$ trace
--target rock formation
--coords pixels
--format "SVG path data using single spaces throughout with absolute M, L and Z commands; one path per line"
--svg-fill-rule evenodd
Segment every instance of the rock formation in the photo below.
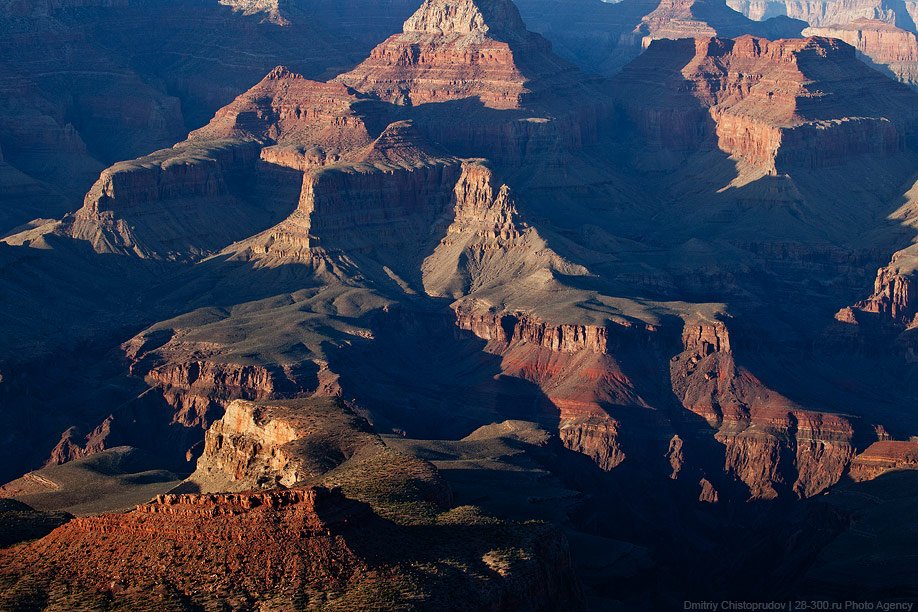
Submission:
M 214 423 L 207 431 L 203 453 L 189 481 L 199 488 L 212 491 L 245 490 L 283 485 L 289 487 L 327 472 L 349 459 L 366 446 L 381 445 L 365 422 L 335 399 L 281 404 L 255 404 L 238 400 L 228 406 L 222 418 Z
M 815 27 L 847 24 L 861 19 L 882 21 L 893 25 L 902 26 L 910 22 L 913 30 L 916 11 L 914 2 L 906 2 L 899 4 L 882 0 L 860 0 L 849 2 L 833 2 L 822 0 L 810 0 L 803 2 L 793 2 L 782 0 L 729 0 L 728 4 L 736 10 L 756 20 L 782 15 L 802 20 Z
M 266 607 L 568 609 L 582 603 L 565 542 L 550 520 L 569 532 L 592 603 L 608 609 L 668 608 L 730 588 L 740 597 L 777 583 L 795 598 L 809 561 L 849 527 L 848 513 L 822 508 L 823 493 L 897 477 L 912 464 L 918 353 L 914 277 L 918 93 L 858 60 L 858 53 L 898 58 L 891 25 L 859 24 L 879 33 L 857 48 L 837 39 L 748 36 L 803 25 L 786 19 L 756 25 L 717 2 L 534 0 L 567 31 L 557 51 L 568 58 L 592 44 L 604 71 L 647 48 L 611 80 L 582 74 L 527 28 L 510 0 L 426 0 L 397 33 L 372 25 L 381 3 L 227 2 L 173 4 L 176 12 L 141 37 L 137 24 L 150 23 L 148 3 L 42 3 L 33 14 L 65 31 L 91 17 L 114 27 L 105 47 L 129 83 L 143 75 L 141 118 L 120 88 L 90 92 L 74 115 L 42 80 L 24 81 L 20 56 L 0 102 L 0 185 L 18 209 L 0 235 L 0 409 L 6 477 L 3 494 L 84 517 L 2 555 L 0 606 L 134 607 L 152 592 L 164 607 Z M 56 150 L 66 175 L 98 178 L 75 213 L 25 223 L 24 211 L 66 204 L 65 176 L 35 174 Z M 178 98 L 187 137 L 156 152 Z M 101 169 L 102 152 L 131 144 L 143 156 Z M 203 27 L 225 24 L 190 46 L 175 14 Z M 149 470 L 124 470 L 115 459 L 137 452 L 153 457 Z M 33 10 L 10 2 L 21 33 Z M 120 50 L 133 32 L 139 49 L 126 61 Z M 325 24 L 335 9 L 348 26 Z
M 46 572 L 60 572 L 53 580 L 58 585 L 65 583 L 84 590 L 83 597 L 91 601 L 96 590 L 128 602 L 151 596 L 156 583 L 163 585 L 154 597 L 171 603 L 185 594 L 195 593 L 199 602 L 256 597 L 267 590 L 279 593 L 282 601 L 293 602 L 320 587 L 341 592 L 359 581 L 367 570 L 343 537 L 367 511 L 344 498 L 340 492 L 323 489 L 304 489 L 264 493 L 208 496 L 165 495 L 127 514 L 77 519 L 7 560 L 7 577 L 35 562 Z M 78 551 L 87 545 L 95 551 L 90 557 Z M 206 568 L 224 568 L 218 579 Z M 102 537 L 109 543 L 104 548 L 97 545 Z
M 270 487 L 268 491 L 229 493 L 168 493 L 127 513 L 75 519 L 40 540 L 4 554 L 2 601 L 25 603 L 30 596 L 90 603 L 103 596 L 127 603 L 156 597 L 168 604 L 191 600 L 203 605 L 241 601 L 301 606 L 332 595 L 344 607 L 379 607 L 394 591 L 399 599 L 435 600 L 462 592 L 484 580 L 490 588 L 470 599 L 475 607 L 491 607 L 507 601 L 537 610 L 581 605 L 580 594 L 572 576 L 566 544 L 555 530 L 534 524 L 512 525 L 477 516 L 471 509 L 443 512 L 449 496 L 431 465 L 389 450 L 365 423 L 336 399 L 264 404 L 235 402 L 210 430 L 204 454 L 194 475 L 180 488 L 225 490 Z M 418 557 L 460 561 L 481 567 L 470 572 L 441 574 L 425 570 L 409 579 L 415 553 L 404 554 L 407 542 L 423 551 Z M 481 532 L 482 538 L 461 542 L 436 535 L 437 516 L 452 527 Z M 319 477 L 339 483 L 344 489 L 317 486 L 286 488 L 282 485 Z M 16 590 L 23 579 L 33 586 L 26 596 Z
M 66 200 L 29 201 L 32 208 L 15 208 L 15 218 L 1 228 L 5 231 L 31 219 L 57 217 L 79 206 L 79 201 L 105 166 L 175 144 L 259 79 L 274 66 L 285 63 L 314 77 L 358 59 L 417 7 L 411 0 L 397 0 L 384 6 L 362 0 L 317 5 L 306 11 L 289 3 L 265 2 L 172 2 L 167 5 L 151 1 L 93 0 L 24 2 L 8 0 L 0 5 L 2 104 L 0 108 L 0 145 L 5 149 L 8 164 L 65 196 Z
M 468 162 L 463 167 L 462 173 L 455 185 L 453 220 L 436 249 L 423 263 L 424 287 L 428 294 L 455 298 L 475 292 L 499 287 L 511 279 L 520 284 L 532 283 L 543 284 L 553 271 L 574 275 L 588 273 L 584 268 L 565 261 L 551 250 L 535 230 L 519 220 L 513 196 L 508 185 L 498 185 L 491 170 L 478 162 Z
M 683 334 L 684 353 L 673 358 L 671 366 L 673 389 L 685 407 L 703 418 L 717 430 L 716 439 L 725 446 L 725 469 L 747 485 L 753 497 L 777 498 L 780 489 L 790 489 L 800 497 L 808 497 L 823 491 L 840 480 L 854 453 L 853 426 L 843 416 L 805 411 L 767 387 L 750 372 L 737 367 L 732 354 L 729 334 L 723 322 L 693 322 L 686 325 Z
M 904 441 L 882 440 L 873 443 L 861 453 L 855 456 L 851 464 L 850 473 L 852 480 L 859 482 L 873 479 L 893 470 L 913 470 L 918 469 L 918 441 Z
M 728 7 L 726 3 L 716 0 L 665 0 L 644 16 L 634 32 L 641 36 L 641 43 L 644 48 L 652 41 L 660 39 L 705 38 L 717 36 L 724 38 L 731 38 L 745 34 L 761 36 L 771 38 L 794 36 L 799 33 L 799 25 L 790 20 L 777 20 L 773 23 L 762 24 L 751 22 L 742 15 Z
M 733 40 L 659 41 L 651 45 L 646 54 L 627 68 L 620 78 L 623 89 L 619 97 L 645 137 L 674 150 L 696 147 L 708 139 L 742 165 L 775 175 L 796 167 L 816 168 L 843 163 L 857 156 L 880 158 L 900 152 L 915 120 L 908 93 L 856 61 L 853 47 L 827 38 L 769 41 L 746 36 Z M 669 91 L 659 92 L 669 100 L 658 105 L 636 105 L 628 102 L 637 96 L 637 79 L 643 79 L 647 70 L 665 70 L 660 80 Z M 841 89 L 837 74 L 857 74 L 858 81 L 889 93 L 872 101 L 866 88 L 863 95 L 850 95 Z M 678 68 L 664 68 L 669 60 L 678 62 Z
M 340 76 L 337 80 L 360 91 L 376 93 L 382 100 L 409 105 L 477 98 L 486 107 L 500 109 L 516 109 L 522 106 L 531 92 L 529 82 L 553 78 L 571 68 L 550 54 L 550 45 L 542 37 L 528 32 L 514 4 L 508 0 L 426 0 L 419 10 L 405 22 L 403 33 L 394 35 L 371 52 L 369 59 L 350 72 Z
M 868 19 L 857 19 L 849 23 L 808 28 L 804 31 L 804 35 L 836 38 L 844 41 L 856 48 L 860 55 L 869 63 L 893 76 L 898 80 L 914 87 L 918 87 L 918 35 L 889 23 L 883 21 Z

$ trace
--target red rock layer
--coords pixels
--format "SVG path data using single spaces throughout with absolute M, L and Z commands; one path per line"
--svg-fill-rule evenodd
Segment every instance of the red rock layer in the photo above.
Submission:
M 905 256 L 898 253 L 893 256 L 891 265 L 879 269 L 875 280 L 873 294 L 866 299 L 855 304 L 854 308 L 861 311 L 876 314 L 887 320 L 904 324 L 910 324 L 918 313 L 918 292 L 916 292 L 915 281 L 913 274 L 901 271 L 896 260 Z
M 312 81 L 281 66 L 274 69 L 258 84 L 218 111 L 208 125 L 191 133 L 189 140 L 198 141 L 253 138 L 263 142 L 279 145 L 276 156 L 284 152 L 284 145 L 305 147 L 300 153 L 320 156 L 321 161 L 332 161 L 344 151 L 368 144 L 371 140 L 364 120 L 352 106 L 359 100 L 343 84 Z M 300 166 L 306 163 L 301 154 Z
M 295 395 L 306 391 L 291 368 L 270 367 L 205 361 L 168 363 L 152 368 L 143 375 L 145 382 L 152 388 L 161 393 L 166 401 L 175 411 L 174 421 L 188 427 L 207 427 L 220 415 L 227 404 L 234 399 L 256 400 Z M 141 374 L 143 369 L 132 373 Z
M 916 120 L 910 94 L 856 60 L 854 49 L 839 41 L 825 38 L 790 39 L 773 41 L 747 36 L 733 40 L 657 41 L 619 76 L 621 103 L 644 136 L 664 147 L 677 150 L 695 147 L 710 139 L 735 159 L 771 173 L 794 167 L 817 168 L 847 163 L 857 156 L 885 157 L 902 151 L 904 139 Z M 650 72 L 662 86 L 648 86 Z M 651 96 L 658 98 L 653 104 L 635 103 Z M 712 125 L 700 131 L 697 126 L 706 121 Z
M 842 40 L 853 46 L 872 63 L 880 67 L 884 67 L 900 81 L 918 87 L 918 35 L 885 22 L 871 19 L 858 19 L 843 25 L 828 25 L 808 28 L 804 31 L 804 35 L 830 37 Z
M 918 469 L 918 440 L 906 441 L 880 440 L 872 444 L 861 453 L 854 457 L 850 469 L 850 477 L 857 482 L 873 479 L 889 471 L 904 469 Z
M 607 410 L 613 406 L 649 407 L 619 363 L 612 348 L 621 344 L 652 343 L 653 329 L 643 330 L 618 326 L 551 324 L 522 313 L 501 315 L 470 303 L 457 307 L 457 326 L 489 341 L 488 350 L 502 356 L 502 372 L 537 384 L 560 413 L 559 436 L 566 447 L 589 456 L 601 469 L 611 470 L 627 459 L 622 443 L 622 423 Z M 652 437 L 666 435 L 651 429 L 643 434 Z M 610 332 L 613 328 L 616 338 L 610 341 Z
M 53 571 L 56 581 L 118 597 L 147 589 L 147 598 L 153 594 L 155 585 L 167 585 L 193 597 L 200 603 L 231 597 L 261 597 L 263 593 L 278 593 L 287 601 L 314 588 L 327 592 L 341 591 L 365 576 L 366 566 L 353 553 L 341 533 L 367 517 L 366 507 L 352 503 L 336 490 L 313 488 L 258 493 L 207 495 L 163 495 L 129 513 L 75 519 L 35 543 L 2 552 L 7 576 L 30 566 L 34 576 Z
M 821 492 L 841 479 L 853 455 L 853 426 L 843 416 L 802 410 L 787 399 L 769 389 L 749 371 L 736 365 L 731 351 L 729 335 L 723 322 L 687 323 L 683 334 L 684 352 L 672 359 L 671 370 L 673 390 L 685 408 L 704 418 L 716 430 L 715 437 L 725 448 L 724 470 L 746 484 L 752 497 L 775 498 L 784 490 L 791 490 L 800 497 L 808 497 Z
M 563 68 L 564 64 L 549 55 L 550 45 L 538 35 L 527 32 L 514 4 L 508 0 L 426 0 L 419 10 L 405 23 L 403 32 L 391 37 L 373 50 L 369 58 L 349 73 L 340 76 L 336 79 L 360 91 L 376 93 L 384 101 L 414 105 L 478 97 L 486 107 L 500 109 L 520 109 L 528 92 L 526 81 L 546 76 Z

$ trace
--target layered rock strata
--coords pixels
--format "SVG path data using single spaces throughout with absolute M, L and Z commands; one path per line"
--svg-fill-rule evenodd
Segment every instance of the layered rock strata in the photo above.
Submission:
M 808 36 L 819 36 L 840 39 L 851 45 L 871 64 L 902 82 L 918 88 L 918 35 L 889 23 L 871 19 L 858 19 L 842 25 L 828 25 L 807 28 L 803 33 Z
M 230 403 L 224 415 L 207 430 L 203 453 L 189 481 L 204 490 L 244 490 L 282 485 L 289 487 L 329 471 L 351 458 L 365 446 L 382 445 L 363 419 L 356 416 L 337 399 L 282 404 L 259 404 L 238 400 Z
M 705 419 L 716 430 L 715 437 L 724 447 L 724 470 L 746 484 L 752 497 L 773 498 L 789 490 L 801 497 L 809 497 L 824 490 L 841 479 L 854 454 L 854 427 L 845 417 L 831 413 L 806 411 L 767 387 L 750 371 L 737 365 L 731 349 L 730 336 L 723 322 L 700 321 L 686 324 L 683 334 L 683 352 L 671 361 L 672 388 L 685 408 Z
M 881 440 L 873 443 L 861 453 L 855 456 L 851 463 L 849 475 L 853 481 L 860 482 L 873 479 L 888 472 L 896 470 L 918 470 L 918 440 L 907 441 Z
M 388 102 L 411 105 L 476 98 L 486 107 L 498 109 L 517 109 L 522 107 L 529 92 L 528 82 L 553 76 L 570 69 L 565 63 L 551 56 L 549 44 L 541 36 L 527 32 L 517 9 L 510 0 L 485 1 L 471 0 L 426 0 L 419 10 L 405 22 L 403 32 L 393 36 L 372 51 L 369 58 L 352 71 L 340 76 L 337 80 L 360 91 L 372 92 Z
M 655 41 L 644 55 L 621 74 L 621 103 L 643 136 L 670 150 L 691 150 L 709 141 L 746 167 L 774 175 L 796 168 L 812 170 L 843 164 L 860 157 L 873 159 L 897 155 L 903 150 L 916 121 L 910 92 L 857 62 L 853 47 L 833 39 L 812 37 L 804 39 L 770 41 L 747 36 L 733 40 Z M 633 105 L 640 89 L 646 94 L 647 71 L 659 74 L 661 102 L 650 105 Z M 844 88 L 862 88 L 862 93 L 854 94 Z

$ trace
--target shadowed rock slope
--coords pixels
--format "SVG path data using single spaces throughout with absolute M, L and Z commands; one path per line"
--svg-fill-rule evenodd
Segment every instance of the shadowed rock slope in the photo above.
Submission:
M 335 602 L 316 585 L 334 568 L 341 606 L 376 601 L 438 605 L 464 590 L 483 593 L 465 608 L 524 607 L 537 596 L 550 606 L 577 599 L 563 569 L 560 584 L 545 577 L 564 554 L 556 535 L 506 519 L 549 518 L 566 530 L 591 601 L 597 608 L 665 607 L 734 584 L 738 596 L 757 596 L 764 582 L 797 594 L 820 552 L 843 531 L 845 517 L 808 514 L 826 492 L 912 468 L 916 432 L 911 249 L 917 93 L 862 63 L 851 45 L 829 38 L 710 37 L 655 41 L 612 80 L 584 76 L 524 28 L 513 5 L 501 0 L 429 0 L 365 62 L 324 83 L 279 66 L 176 146 L 106 169 L 73 215 L 20 227 L 0 243 L 10 342 L 0 356 L 2 406 L 10 405 L 7 452 L 38 477 L 42 463 L 73 465 L 125 445 L 152 452 L 166 471 L 187 477 L 179 490 L 134 512 L 82 519 L 19 551 L 49 561 L 33 574 L 18 564 L 4 578 L 8 597 L 66 597 L 47 577 L 66 566 L 68 584 L 90 595 L 100 585 L 116 600 L 148 585 L 156 560 L 129 573 L 123 595 L 107 567 L 112 551 L 72 564 L 77 547 L 111 531 L 124 550 L 141 550 L 149 541 L 146 522 L 180 520 L 163 558 L 177 569 L 164 596 L 209 606 L 208 585 L 243 606 L 264 601 L 270 586 L 283 594 L 279 606 Z M 230 583 L 198 573 L 186 532 L 205 521 L 198 509 L 214 516 L 230 555 L 243 551 L 232 538 L 262 520 L 274 531 L 258 533 L 281 550 L 256 544 L 253 559 L 305 569 L 254 576 L 247 562 L 226 560 Z M 310 496 L 324 496 L 334 508 L 365 510 L 352 521 L 279 542 L 292 525 L 314 524 Z M 56 320 L 57 337 L 12 326 L 34 310 L 37 320 Z M 486 543 L 493 530 L 508 534 L 508 556 Z M 449 484 L 458 503 L 485 509 L 450 509 Z M 123 499 L 122 473 L 108 499 Z M 332 564 L 310 566 L 310 549 Z M 689 19 L 680 11 L 653 28 Z M 376 590 L 391 574 L 394 594 Z M 514 493 L 495 500 L 494 483 Z M 56 282 L 33 283 L 31 269 Z M 92 291 L 77 281 L 94 271 Z

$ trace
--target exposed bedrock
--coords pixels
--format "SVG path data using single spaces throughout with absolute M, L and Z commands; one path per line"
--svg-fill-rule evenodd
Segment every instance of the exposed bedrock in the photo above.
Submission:
M 802 20 L 813 26 L 831 26 L 839 24 L 846 24 L 860 20 L 874 20 L 893 25 L 906 26 L 910 24 L 913 29 L 918 15 L 918 4 L 912 0 L 897 3 L 880 0 L 849 0 L 841 2 L 821 0 L 728 0 L 727 5 L 755 20 L 783 15 Z
M 831 413 L 806 410 L 766 387 L 754 374 L 736 363 L 727 326 L 721 321 L 692 320 L 684 324 L 682 352 L 672 358 L 670 378 L 673 392 L 684 408 L 704 419 L 708 425 L 696 424 L 660 406 L 663 396 L 648 385 L 656 367 L 651 363 L 635 364 L 637 348 L 652 361 L 665 359 L 668 342 L 660 330 L 640 327 L 550 324 L 522 313 L 501 314 L 466 304 L 457 308 L 457 325 L 488 341 L 488 351 L 501 355 L 503 372 L 536 383 L 560 411 L 559 434 L 566 447 L 590 456 L 602 469 L 611 470 L 629 459 L 628 447 L 634 448 L 634 460 L 644 460 L 655 450 L 677 477 L 687 463 L 697 469 L 710 458 L 693 455 L 697 446 L 673 452 L 673 442 L 679 429 L 692 440 L 697 436 L 716 439 L 721 446 L 723 473 L 744 483 L 751 497 L 770 498 L 787 495 L 811 497 L 841 480 L 855 454 L 854 425 L 845 417 Z M 648 438 L 639 443 L 634 436 Z
M 681 152 L 711 143 L 736 160 L 773 175 L 797 169 L 812 170 L 850 163 L 854 158 L 883 158 L 901 153 L 914 130 L 916 117 L 910 92 L 866 67 L 856 59 L 854 48 L 837 40 L 816 37 L 770 41 L 745 35 L 734 40 L 712 39 L 655 41 L 643 56 L 627 67 L 616 79 L 620 84 L 618 102 L 642 136 L 664 148 Z M 887 92 L 873 104 L 849 90 L 854 86 L 838 76 L 843 72 L 858 75 L 857 83 L 873 83 L 876 91 Z M 659 103 L 637 104 L 648 91 L 646 75 L 648 70 L 660 74 Z
M 890 322 L 908 325 L 912 323 L 918 311 L 918 289 L 915 285 L 914 272 L 900 269 L 899 264 L 900 260 L 909 265 L 907 253 L 901 252 L 894 255 L 890 265 L 879 269 L 875 280 L 873 293 L 866 299 L 855 304 L 854 309 L 877 315 Z
M 411 168 L 394 168 L 378 170 L 347 166 L 308 174 L 305 180 L 299 210 L 310 217 L 309 232 L 311 243 L 325 248 L 362 251 L 388 247 L 402 243 L 421 232 L 421 240 L 430 238 L 429 226 L 447 209 L 452 189 L 459 175 L 459 165 L 449 159 L 442 162 Z
M 914 87 L 918 87 L 918 34 L 875 19 L 858 19 L 849 23 L 806 28 L 804 35 L 831 37 L 842 40 L 856 48 L 869 64 L 901 81 Z
M 918 470 L 918 440 L 914 439 L 908 441 L 880 440 L 875 442 L 863 451 L 855 456 L 851 463 L 850 472 L 851 479 L 857 482 L 871 480 L 890 471 L 906 469 Z
M 723 322 L 715 321 L 687 322 L 683 335 L 684 351 L 671 360 L 672 388 L 685 408 L 701 416 L 716 430 L 715 438 L 725 446 L 725 471 L 745 483 L 753 497 L 771 498 L 791 492 L 803 498 L 815 495 L 841 479 L 854 453 L 854 426 L 843 416 L 803 409 L 766 386 L 751 372 L 737 363 L 731 347 L 729 331 Z
M 506 279 L 512 278 L 518 287 L 530 282 L 536 283 L 543 282 L 555 272 L 572 275 L 586 274 L 587 270 L 560 257 L 548 246 L 537 230 L 522 219 L 519 213 L 515 195 L 509 186 L 500 182 L 490 167 L 480 161 L 463 162 L 461 174 L 455 184 L 452 196 L 452 210 L 445 213 L 450 222 L 438 244 L 422 264 L 423 286 L 428 295 L 458 298 L 473 291 L 506 286 Z
M 175 411 L 174 421 L 188 427 L 208 427 L 221 413 L 228 403 L 235 399 L 257 400 L 297 395 L 307 391 L 303 384 L 310 382 L 315 373 L 309 368 L 248 365 L 202 361 L 166 364 L 151 369 L 143 375 L 146 382 L 161 393 L 166 401 Z
M 549 323 L 524 313 L 499 313 L 469 302 L 456 307 L 457 326 L 489 342 L 486 350 L 500 356 L 503 373 L 535 383 L 559 411 L 559 436 L 566 447 L 589 456 L 602 470 L 612 470 L 627 458 L 626 446 L 631 441 L 639 454 L 648 453 L 647 447 L 658 448 L 661 459 L 673 434 L 665 423 L 665 419 L 654 413 L 620 360 L 627 359 L 632 369 L 636 363 L 643 373 L 653 375 L 654 366 L 648 363 L 659 350 L 662 341 L 653 327 L 610 325 L 574 325 Z M 638 427 L 628 430 L 622 423 L 622 414 L 626 420 L 635 419 L 650 427 L 642 432 Z
M 231 402 L 223 416 L 208 429 L 202 454 L 189 481 L 204 490 L 247 490 L 273 487 L 278 484 L 289 487 L 337 467 L 368 446 L 381 447 L 382 443 L 372 432 L 367 423 L 336 399 L 324 399 L 306 403 L 255 403 L 238 400 Z M 314 409 L 320 402 L 324 410 Z
M 301 181 L 301 173 L 259 161 L 259 145 L 252 141 L 215 141 L 201 145 L 185 144 L 130 162 L 120 163 L 105 171 L 86 196 L 83 207 L 65 221 L 65 231 L 74 238 L 88 241 L 97 252 L 130 255 L 144 259 L 163 260 L 182 260 L 199 259 L 250 233 L 255 229 L 267 226 L 282 213 L 295 207 Z
M 477 97 L 486 107 L 498 109 L 520 109 L 528 92 L 527 81 L 547 78 L 569 68 L 567 63 L 550 55 L 550 44 L 539 35 L 528 32 L 514 4 L 508 0 L 478 3 L 471 0 L 426 0 L 419 10 L 405 22 L 402 33 L 394 35 L 373 50 L 369 58 L 349 73 L 340 76 L 336 79 L 359 91 L 372 92 L 387 101 L 413 105 Z

